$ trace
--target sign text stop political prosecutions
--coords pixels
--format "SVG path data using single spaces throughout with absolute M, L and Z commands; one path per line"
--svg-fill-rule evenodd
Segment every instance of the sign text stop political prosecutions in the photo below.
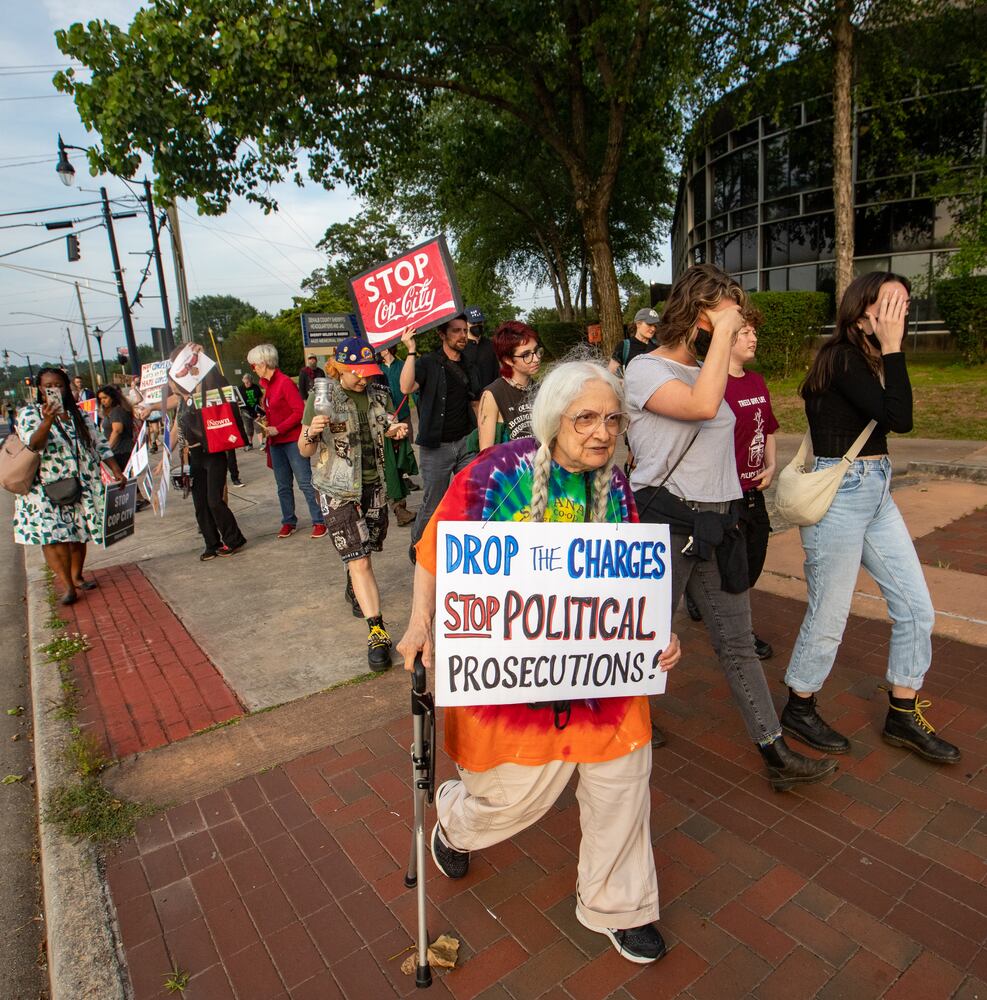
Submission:
M 666 684 L 657 659 L 669 640 L 671 615 L 669 538 L 667 526 L 632 524 L 485 522 L 449 521 L 438 525 L 435 692 L 437 705 L 490 705 L 662 693 Z

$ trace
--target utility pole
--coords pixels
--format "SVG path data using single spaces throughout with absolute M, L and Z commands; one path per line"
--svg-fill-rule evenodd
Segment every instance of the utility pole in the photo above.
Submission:
M 177 203 L 172 199 L 167 208 L 175 272 L 180 314 L 182 334 L 182 340 L 187 343 L 194 341 L 189 305 L 186 275 L 180 231 L 178 210 Z
M 91 387 L 94 391 L 101 384 L 97 381 L 91 346 L 89 333 L 79 282 L 74 282 L 75 286 L 83 328 L 88 360 L 91 382 Z
M 138 377 L 140 373 L 140 365 L 130 309 L 123 278 L 123 273 L 119 258 L 108 195 L 105 187 L 100 187 L 104 222 L 108 231 L 113 268 L 116 280 L 117 288 L 128 351 L 130 358 L 131 373 Z
M 72 357 L 74 369 L 74 375 L 79 377 L 79 370 L 78 357 L 72 340 L 70 328 L 67 325 L 66 330 L 70 346 L 70 350 Z
M 149 180 L 144 178 L 145 200 L 152 237 L 152 245 L 164 321 L 164 353 L 168 356 L 175 346 L 171 322 L 170 311 L 162 262 L 159 240 L 159 231 L 155 218 L 151 187 Z

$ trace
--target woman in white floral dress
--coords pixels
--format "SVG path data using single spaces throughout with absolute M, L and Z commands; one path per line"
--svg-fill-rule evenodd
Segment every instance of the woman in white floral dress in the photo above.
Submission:
M 59 603 L 70 604 L 77 600 L 79 591 L 91 589 L 97 585 L 83 578 L 83 569 L 88 541 L 102 542 L 103 492 L 99 462 L 105 463 L 119 482 L 125 479 L 103 436 L 78 409 L 65 372 L 54 368 L 42 368 L 36 379 L 40 404 L 23 406 L 17 417 L 16 430 L 23 443 L 40 454 L 41 460 L 37 478 L 30 492 L 15 498 L 14 537 L 18 544 L 41 545 L 47 564 L 65 589 Z M 82 494 L 77 502 L 68 506 L 57 506 L 46 494 L 44 486 L 68 477 L 78 477 Z M 61 409 L 44 400 L 46 388 L 57 388 L 61 395 Z

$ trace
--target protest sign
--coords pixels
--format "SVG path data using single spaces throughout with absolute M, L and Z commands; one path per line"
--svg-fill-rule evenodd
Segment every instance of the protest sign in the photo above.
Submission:
M 88 400 L 79 400 L 78 407 L 94 424 L 98 424 L 98 404 L 95 398 Z
M 464 310 L 452 262 L 444 236 L 439 236 L 423 243 L 400 255 L 350 279 L 350 291 L 368 341 L 376 349 L 397 342 L 404 327 L 413 326 L 420 331 L 426 330 Z
M 103 520 L 103 546 L 107 547 L 133 534 L 138 487 L 136 482 L 130 481 L 121 484 L 116 482 L 106 485 L 104 495 Z
M 160 478 L 158 484 L 156 493 L 157 505 L 156 513 L 163 518 L 166 508 L 171 476 L 171 464 L 169 451 L 166 449 L 162 455 Z
M 477 522 L 441 522 L 438 527 L 435 698 L 438 705 L 492 705 L 663 693 L 666 681 L 657 659 L 669 640 L 671 617 L 671 567 L 668 526 L 636 524 Z
M 140 392 L 148 400 L 148 391 L 159 388 L 167 383 L 171 362 L 166 360 L 142 364 L 139 386 Z M 153 398 L 157 398 L 160 394 L 155 394 Z
M 185 391 L 191 393 L 202 380 L 215 366 L 215 362 L 203 352 L 198 345 L 187 344 L 170 365 L 169 377 Z
M 146 423 L 141 425 L 131 455 L 123 472 L 128 479 L 138 479 L 148 466 L 149 458 L 147 444 L 147 428 Z
M 356 315 L 352 313 L 302 313 L 300 316 L 303 344 L 305 348 L 332 348 L 350 337 L 362 335 Z

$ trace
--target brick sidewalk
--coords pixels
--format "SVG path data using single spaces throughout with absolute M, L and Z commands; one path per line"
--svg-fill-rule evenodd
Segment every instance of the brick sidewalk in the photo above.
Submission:
M 245 710 L 213 664 L 135 564 L 123 564 L 88 574 L 100 587 L 85 593 L 78 603 L 57 610 L 68 624 L 68 630 L 86 634 L 90 649 L 73 660 L 79 688 L 79 726 L 92 735 L 112 759 L 162 746 L 208 727 L 242 715 Z
M 915 540 L 916 550 L 922 563 L 931 566 L 937 566 L 963 572 L 987 576 L 987 555 L 985 551 L 984 541 L 987 536 L 987 509 L 981 509 Z
M 459 969 L 437 977 L 429 996 L 501 998 L 741 998 L 962 998 L 987 997 L 987 650 L 939 640 L 927 688 L 935 703 L 930 716 L 965 753 L 961 766 L 942 770 L 883 744 L 878 737 L 886 702 L 875 686 L 885 670 L 888 625 L 851 618 L 839 661 L 822 698 L 827 717 L 854 741 L 835 778 L 797 793 L 774 794 L 766 783 L 700 625 L 682 623 L 686 656 L 656 714 L 669 745 L 656 753 L 652 782 L 652 823 L 668 957 L 651 967 L 620 960 L 605 939 L 582 928 L 574 918 L 575 861 L 579 835 L 573 784 L 540 824 L 474 858 L 468 878 L 450 883 L 429 866 L 430 932 L 451 932 L 462 940 Z M 175 965 L 193 974 L 185 1000 L 372 999 L 415 993 L 414 980 L 398 972 L 415 931 L 415 894 L 402 886 L 410 843 L 409 720 L 404 718 L 143 821 L 135 837 L 107 860 L 108 880 L 136 999 L 166 997 L 164 975 Z M 766 672 L 781 697 L 780 677 L 805 606 L 755 591 L 752 602 L 758 630 L 777 650 Z M 439 780 L 453 770 L 442 757 Z

